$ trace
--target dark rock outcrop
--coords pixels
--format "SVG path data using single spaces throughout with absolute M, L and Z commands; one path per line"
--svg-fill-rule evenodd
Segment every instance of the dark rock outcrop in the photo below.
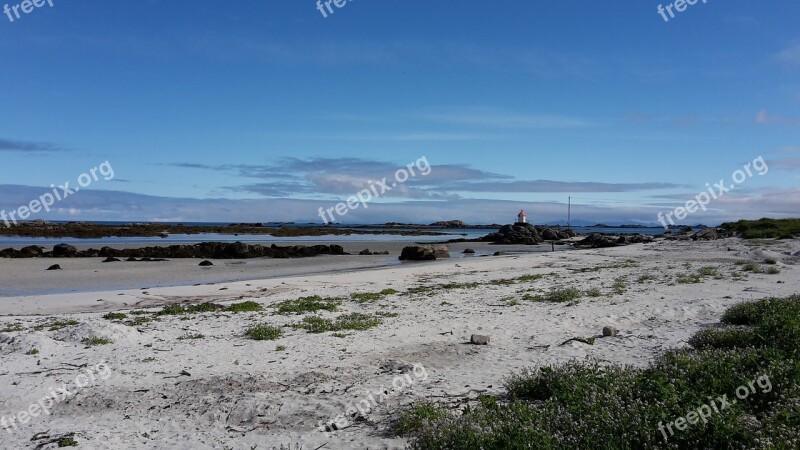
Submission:
M 420 245 L 416 246 L 409 246 L 404 248 L 399 259 L 405 261 L 420 261 L 435 260 L 439 258 L 449 258 L 450 256 L 448 247 L 443 245 Z
M 239 242 L 233 243 L 205 242 L 191 245 L 175 245 L 163 247 L 150 247 L 134 249 L 116 249 L 109 247 L 104 247 L 99 250 L 72 251 L 74 247 L 59 244 L 52 252 L 44 252 L 40 246 L 31 246 L 18 250 L 9 248 L 0 251 L 0 257 L 9 258 L 56 257 L 93 257 L 116 258 L 143 258 L 142 261 L 157 261 L 166 258 L 240 259 L 244 259 L 264 257 L 281 258 L 292 258 L 311 257 L 321 255 L 347 255 L 340 245 L 293 246 L 281 247 L 274 245 L 267 247 L 257 244 L 252 245 Z
M 584 239 L 574 244 L 576 247 L 605 248 L 641 243 L 649 243 L 653 242 L 653 237 L 645 235 L 636 234 L 616 236 L 602 235 L 594 232 Z

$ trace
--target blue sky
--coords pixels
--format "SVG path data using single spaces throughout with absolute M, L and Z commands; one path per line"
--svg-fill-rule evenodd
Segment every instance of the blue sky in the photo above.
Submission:
M 460 219 L 475 223 L 507 223 L 524 207 L 535 222 L 564 222 L 568 195 L 573 197 L 575 220 L 593 222 L 656 223 L 656 213 L 670 211 L 761 155 L 769 166 L 768 174 L 751 177 L 682 223 L 711 223 L 740 218 L 797 216 L 800 208 L 800 3 L 788 0 L 761 2 L 735 0 L 699 2 L 665 23 L 656 8 L 667 1 L 587 2 L 583 0 L 548 2 L 509 0 L 497 5 L 479 1 L 353 0 L 324 18 L 314 0 L 270 1 L 54 1 L 12 20 L 0 14 L 0 208 L 9 212 L 83 173 L 107 160 L 114 168 L 113 180 L 100 180 L 32 218 L 86 220 L 251 221 L 319 221 L 318 208 L 330 208 L 369 184 L 424 156 L 433 168 L 429 176 L 418 176 L 340 220 L 351 223 Z

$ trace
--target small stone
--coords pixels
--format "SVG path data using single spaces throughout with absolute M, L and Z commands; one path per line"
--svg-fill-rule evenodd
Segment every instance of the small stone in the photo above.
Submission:
M 199 262 L 199 266 L 204 267 L 213 266 L 213 264 L 211 261 L 205 260 L 200 263 Z
M 490 336 L 478 335 L 473 334 L 470 340 L 471 344 L 478 345 L 488 345 L 490 341 Z
M 61 266 L 57 264 L 51 266 L 46 270 L 51 271 L 58 270 L 62 270 Z
M 117 262 L 121 261 L 117 258 L 113 257 L 109 257 L 102 261 L 104 263 Z
M 502 251 L 498 251 L 494 253 L 494 256 L 506 256 L 507 254 L 506 252 Z
M 464 254 L 474 254 L 477 252 L 473 249 L 468 248 L 463 251 Z
M 618 335 L 618 331 L 615 327 L 611 326 L 605 326 L 603 329 L 603 336 L 608 337 L 613 337 Z

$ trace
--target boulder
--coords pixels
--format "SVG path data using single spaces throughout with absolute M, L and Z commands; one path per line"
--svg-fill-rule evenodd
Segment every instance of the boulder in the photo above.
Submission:
M 61 266 L 57 264 L 51 266 L 47 269 L 46 269 L 47 271 L 62 270 Z
M 463 251 L 464 254 L 474 254 L 477 252 L 473 249 L 468 248 Z
M 118 262 L 120 261 L 120 259 L 113 257 L 109 257 L 102 261 L 103 263 Z
M 205 260 L 199 263 L 200 268 L 201 267 L 207 267 L 215 265 L 210 261 L 206 260 Z
M 437 257 L 432 246 L 408 246 L 403 249 L 399 258 L 402 261 L 421 261 L 436 260 Z
M 603 329 L 603 336 L 608 337 L 613 337 L 618 335 L 618 331 L 615 327 L 611 326 L 605 326 Z
M 77 248 L 71 245 L 66 244 L 62 244 L 55 245 L 52 252 L 52 257 L 72 257 L 76 256 L 78 252 Z
M 535 245 L 542 242 L 543 240 L 536 228 L 533 225 L 525 223 L 518 223 L 511 225 L 504 225 L 496 233 L 492 233 L 480 239 L 480 241 L 503 245 Z
M 18 256 L 24 258 L 39 257 L 43 256 L 43 252 L 42 247 L 38 246 L 29 246 L 22 248 L 19 252 L 21 256 Z
M 613 237 L 605 236 L 595 233 L 593 233 L 584 239 L 574 244 L 578 246 L 594 248 L 601 248 L 614 247 L 619 245 L 618 239 Z
M 542 239 L 547 240 L 560 240 L 560 238 L 558 232 L 552 229 L 547 228 L 542 231 L 541 235 Z
M 476 345 L 488 345 L 490 342 L 490 336 L 479 335 L 473 334 L 470 339 L 470 343 Z

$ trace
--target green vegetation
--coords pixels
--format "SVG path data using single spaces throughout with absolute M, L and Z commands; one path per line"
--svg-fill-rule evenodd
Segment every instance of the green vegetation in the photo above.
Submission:
M 743 220 L 732 223 L 725 223 L 720 226 L 724 229 L 738 233 L 745 239 L 785 238 L 788 238 L 800 236 L 800 219 L 773 219 L 763 218 L 755 221 Z
M 96 337 L 86 338 L 81 341 L 83 345 L 90 346 L 98 346 L 111 344 L 113 341 L 107 338 L 98 337 L 94 336 Z
M 564 303 L 579 299 L 583 296 L 582 292 L 576 288 L 567 288 L 563 289 L 555 289 L 543 295 L 536 295 L 526 294 L 522 297 L 525 300 L 536 302 L 543 302 Z
M 263 306 L 257 302 L 253 301 L 244 301 L 246 302 L 235 303 L 230 305 L 223 310 L 227 312 L 237 313 L 254 312 L 258 312 L 263 310 Z
M 585 292 L 585 295 L 590 297 L 594 297 L 594 298 L 602 296 L 602 293 L 600 289 L 596 287 L 592 288 L 591 288 Z
M 652 274 L 647 273 L 649 274 L 642 275 L 637 279 L 637 283 L 642 284 L 646 283 L 650 281 L 654 281 L 658 278 L 654 275 Z
M 40 324 L 33 327 L 34 331 L 41 331 L 45 329 L 52 331 L 56 331 L 68 327 L 80 325 L 80 322 L 76 320 L 58 320 L 50 322 L 44 324 Z
M 40 351 L 35 347 L 33 347 L 24 354 L 29 355 L 36 355 L 40 353 Z
M 681 273 L 676 276 L 676 282 L 679 284 L 695 284 L 699 283 L 703 280 L 699 275 L 695 274 L 687 274 Z
M 777 260 L 774 258 L 766 258 L 764 261 L 765 264 L 770 265 L 775 265 L 777 264 Z
M 359 313 L 352 313 L 346 315 L 338 316 L 335 320 L 327 319 L 317 316 L 305 317 L 301 323 L 293 325 L 293 327 L 307 330 L 312 333 L 336 332 L 346 330 L 353 330 L 362 331 L 379 326 L 382 322 L 381 318 Z
M 295 300 L 287 300 L 273 305 L 274 308 L 277 308 L 277 313 L 282 315 L 291 314 L 300 314 L 324 310 L 334 312 L 342 302 L 334 298 L 324 298 L 316 296 L 303 297 Z
M 276 347 L 276 352 L 283 352 L 287 350 L 287 347 L 284 345 L 279 345 L 277 346 Z
M 424 402 L 419 403 L 408 409 L 401 412 L 399 420 L 396 427 L 396 431 L 400 434 L 405 434 L 412 431 L 421 429 L 426 424 L 446 418 L 448 413 L 446 409 L 433 403 Z
M 484 449 L 488 450 L 544 448 L 557 450 L 579 448 L 594 449 L 795 448 L 800 439 L 800 416 L 796 407 L 800 402 L 800 362 L 796 359 L 800 341 L 800 299 L 800 295 L 784 299 L 770 299 L 736 305 L 723 314 L 722 327 L 702 330 L 691 339 L 694 349 L 669 351 L 644 368 L 617 366 L 606 367 L 594 362 L 577 362 L 527 369 L 511 375 L 505 382 L 507 397 L 499 401 L 481 401 L 479 405 L 466 407 L 457 413 L 450 413 L 446 408 L 428 404 L 418 405 L 401 414 L 396 430 L 410 437 L 412 449 Z M 736 398 L 737 387 L 748 386 L 749 398 L 731 403 L 721 412 L 678 430 L 673 421 L 719 397 Z M 658 425 L 671 424 L 674 431 L 666 440 Z
M 355 293 L 351 294 L 351 298 L 357 302 L 360 303 L 376 302 L 388 296 L 397 294 L 400 292 L 393 289 L 389 288 L 376 293 Z
M 754 262 L 745 262 L 743 263 L 742 264 L 742 271 L 756 273 L 761 273 L 764 271 L 763 270 L 760 265 Z
M 282 330 L 278 327 L 276 327 L 265 325 L 256 325 L 246 330 L 245 334 L 249 339 L 261 341 L 266 340 L 275 340 L 280 338 L 283 334 Z
M 109 320 L 115 321 L 122 320 L 128 317 L 127 316 L 127 315 L 123 313 L 108 313 L 103 316 L 104 319 Z
M 59 448 L 72 447 L 77 447 L 78 445 L 77 441 L 72 437 L 70 436 L 65 436 L 67 437 L 62 437 L 58 439 L 57 444 Z
M 25 330 L 24 326 L 20 323 L 15 323 L 7 325 L 3 328 L 0 328 L 0 332 L 8 333 L 9 332 L 18 332 L 23 331 Z
M 234 313 L 253 312 L 263 311 L 263 307 L 258 303 L 254 301 L 244 301 L 246 302 L 235 303 L 226 307 L 224 306 L 208 302 L 200 304 L 184 306 L 179 304 L 173 304 L 164 306 L 160 311 L 153 313 L 157 316 L 179 315 L 190 314 L 197 314 L 215 312 L 221 311 Z
M 622 276 L 615 279 L 612 285 L 612 289 L 614 293 L 620 295 L 625 293 L 628 287 L 627 281 L 626 277 Z
M 767 274 L 775 275 L 776 274 L 780 274 L 780 270 L 776 267 L 769 267 L 766 271 Z

